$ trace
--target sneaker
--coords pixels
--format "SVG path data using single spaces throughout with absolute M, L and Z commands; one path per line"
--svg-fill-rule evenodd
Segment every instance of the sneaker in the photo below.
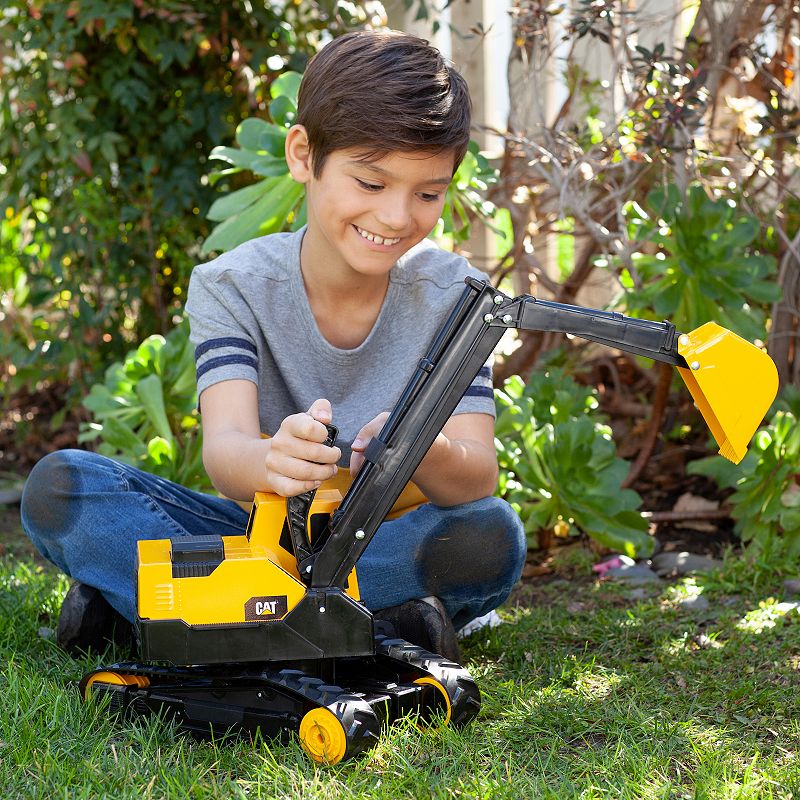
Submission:
M 495 610 L 476 618 L 459 629 L 456 633 L 458 639 L 463 639 L 480 630 L 487 628 L 493 628 L 502 624 L 502 620 Z
M 388 626 L 396 636 L 456 663 L 460 662 L 460 651 L 452 621 L 440 600 L 436 596 L 407 601 L 400 605 L 384 609 L 375 613 L 376 629 L 385 631 Z
M 56 633 L 56 643 L 70 654 L 91 650 L 102 652 L 112 643 L 118 646 L 131 648 L 134 643 L 133 626 L 112 607 L 98 589 L 75 581 L 68 591 L 61 608 Z

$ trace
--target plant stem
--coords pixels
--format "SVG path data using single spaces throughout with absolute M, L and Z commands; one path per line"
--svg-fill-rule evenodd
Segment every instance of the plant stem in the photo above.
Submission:
M 666 364 L 660 362 L 657 366 L 658 374 L 658 381 L 653 400 L 653 410 L 646 436 L 641 449 L 626 478 L 622 484 L 622 488 L 628 488 L 636 481 L 646 466 L 655 446 L 665 411 L 672 377 L 672 368 Z

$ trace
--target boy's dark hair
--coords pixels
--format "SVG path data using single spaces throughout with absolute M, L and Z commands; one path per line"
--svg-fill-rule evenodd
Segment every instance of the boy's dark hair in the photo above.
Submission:
M 309 63 L 299 88 L 297 123 L 305 126 L 311 151 L 313 175 L 319 177 L 328 155 L 336 150 L 354 147 L 364 149 L 363 160 L 377 159 L 390 152 L 419 150 L 437 152 L 452 150 L 455 156 L 454 171 L 464 156 L 470 140 L 471 104 L 466 81 L 436 48 L 423 39 L 399 32 L 359 31 L 341 36 L 324 47 Z

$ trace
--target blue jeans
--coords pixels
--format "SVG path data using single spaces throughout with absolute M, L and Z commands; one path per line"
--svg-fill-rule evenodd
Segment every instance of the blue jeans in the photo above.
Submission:
M 33 468 L 25 487 L 21 506 L 23 528 L 42 555 L 78 581 L 99 588 L 111 605 L 132 622 L 136 616 L 135 591 L 136 544 L 137 540 L 208 534 L 243 535 L 249 515 L 233 501 L 197 492 L 100 455 L 80 450 L 64 450 L 46 456 Z M 499 498 L 487 498 L 447 509 L 429 503 L 397 519 L 382 524 L 356 566 L 362 601 L 374 611 L 433 594 L 441 599 L 457 628 L 499 606 L 519 579 L 527 548 L 521 522 L 511 507 Z

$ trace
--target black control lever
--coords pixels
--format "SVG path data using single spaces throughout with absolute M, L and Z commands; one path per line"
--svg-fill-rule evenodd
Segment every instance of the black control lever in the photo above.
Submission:
M 308 529 L 308 514 L 317 490 L 315 489 L 286 499 L 286 518 L 293 549 L 301 579 L 304 583 L 308 584 L 311 576 L 311 566 L 313 562 L 312 546 Z M 323 444 L 331 448 L 336 440 L 338 433 L 337 427 L 333 425 L 326 425 L 328 436 Z

